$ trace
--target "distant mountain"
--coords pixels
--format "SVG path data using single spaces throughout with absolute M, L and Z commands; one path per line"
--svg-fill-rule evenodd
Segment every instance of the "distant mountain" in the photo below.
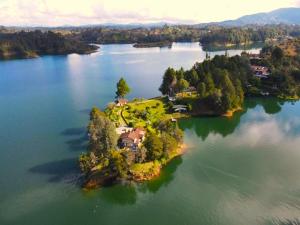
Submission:
M 211 24 L 223 26 L 235 26 L 254 25 L 258 25 L 279 24 L 285 24 L 294 25 L 292 24 L 300 25 L 300 8 L 284 8 L 276 10 L 275 10 L 268 13 L 260 13 L 249 15 L 244 16 L 239 18 L 235 20 L 230 20 L 217 23 L 209 23 Z
M 283 8 L 272 11 L 264 13 L 260 13 L 249 15 L 243 16 L 235 20 L 229 20 L 218 22 L 201 23 L 197 24 L 175 23 L 171 23 L 162 21 L 154 23 L 130 23 L 126 24 L 110 23 L 105 23 L 81 25 L 77 26 L 70 25 L 66 25 L 54 27 L 40 26 L 10 26 L 4 27 L 0 25 L 0 32 L 6 29 L 8 30 L 17 31 L 24 30 L 28 31 L 41 30 L 43 31 L 60 29 L 61 30 L 68 30 L 80 28 L 92 28 L 105 27 L 117 29 L 124 29 L 147 28 L 159 28 L 165 25 L 172 26 L 182 25 L 191 26 L 195 28 L 202 28 L 208 26 L 219 26 L 230 27 L 252 25 L 275 25 L 279 24 L 296 25 L 300 25 L 300 8 Z

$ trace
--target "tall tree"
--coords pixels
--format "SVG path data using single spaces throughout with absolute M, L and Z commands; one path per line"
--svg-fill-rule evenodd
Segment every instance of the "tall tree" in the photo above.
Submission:
M 130 91 L 130 89 L 125 79 L 123 77 L 118 81 L 117 86 L 116 97 L 119 98 L 124 98 Z
M 177 82 L 176 87 L 176 88 L 178 92 L 182 92 L 183 91 L 189 87 L 189 82 L 184 79 L 181 79 Z
M 149 134 L 145 141 L 144 142 L 144 146 L 146 147 L 147 151 L 147 157 L 149 160 L 153 160 L 160 159 L 163 155 L 163 143 L 161 139 L 155 134 Z
M 199 98 L 204 98 L 206 95 L 206 86 L 204 82 L 200 82 L 197 87 L 197 91 L 199 96 Z
M 170 93 L 171 89 L 176 83 L 176 71 L 172 68 L 168 68 L 165 73 L 163 77 L 163 81 L 159 89 L 160 92 L 165 95 Z
M 89 139 L 89 147 L 90 151 L 94 153 L 97 157 L 107 154 L 108 151 L 116 148 L 117 144 L 117 140 L 118 138 L 116 133 L 116 129 L 114 123 L 110 121 L 107 117 L 102 115 L 98 113 L 90 113 L 93 115 L 88 127 Z

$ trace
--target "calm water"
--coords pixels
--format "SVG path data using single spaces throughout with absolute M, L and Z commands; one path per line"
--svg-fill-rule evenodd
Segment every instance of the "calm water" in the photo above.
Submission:
M 245 111 L 237 114 L 232 119 L 220 118 L 201 118 L 181 121 L 180 125 L 185 131 L 185 142 L 189 147 L 187 153 L 167 166 L 160 178 L 151 182 L 129 186 L 117 186 L 84 193 L 77 184 L 79 173 L 76 160 L 79 153 L 85 150 L 86 140 L 84 133 L 88 118 L 88 111 L 94 105 L 101 107 L 113 99 L 116 81 L 123 75 L 133 89 L 130 97 L 152 97 L 159 94 L 157 90 L 163 73 L 168 66 L 189 68 L 197 61 L 201 61 L 206 55 L 197 44 L 175 44 L 173 49 L 135 49 L 128 45 L 110 45 L 102 46 L 101 52 L 90 55 L 49 56 L 30 60 L 0 61 L 0 225 L 31 225 L 70 225 L 93 224 L 126 225 L 155 224 L 159 225 L 172 224 L 180 225 L 241 224 L 292 224 L 300 221 L 300 117 L 299 113 L 300 103 L 286 103 L 273 99 L 260 100 L 252 99 L 246 102 Z M 230 55 L 241 53 L 233 49 Z M 210 55 L 223 53 L 215 52 Z

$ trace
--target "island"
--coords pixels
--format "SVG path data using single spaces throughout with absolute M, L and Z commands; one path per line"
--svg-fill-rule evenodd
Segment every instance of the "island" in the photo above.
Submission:
M 183 143 L 183 132 L 178 126 L 177 121 L 173 114 L 169 112 L 164 98 L 145 99 L 135 99 L 130 102 L 124 98 L 130 90 L 125 80 L 121 78 L 117 85 L 117 99 L 114 103 L 110 103 L 107 108 L 103 111 L 97 108 L 93 108 L 90 114 L 90 122 L 88 126 L 89 145 L 87 153 L 81 154 L 79 160 L 81 169 L 85 175 L 84 187 L 89 189 L 118 182 L 143 181 L 152 179 L 160 174 L 161 168 L 174 158 L 182 153 L 184 148 Z
M 174 158 L 184 153 L 183 132 L 178 125 L 178 120 L 195 116 L 223 116 L 232 117 L 235 111 L 243 110 L 244 98 L 255 96 L 266 97 L 271 96 L 286 100 L 298 100 L 300 95 L 300 61 L 299 46 L 300 40 L 296 39 L 285 43 L 264 47 L 259 54 L 252 54 L 244 52 L 241 56 L 230 57 L 226 54 L 221 56 L 216 56 L 212 59 L 208 58 L 201 63 L 196 63 L 190 70 L 168 68 L 164 74 L 160 89 L 162 96 L 150 99 L 134 99 L 130 102 L 124 97 L 131 91 L 125 79 L 121 78 L 117 84 L 116 98 L 115 102 L 109 103 L 106 109 L 102 111 L 95 107 L 91 110 L 88 128 L 89 145 L 87 152 L 80 155 L 79 160 L 80 166 L 85 178 L 83 184 L 84 188 L 91 189 L 115 183 L 139 182 L 153 179 L 159 175 L 163 167 Z
M 10 33 L 0 33 L 0 59 L 20 59 L 33 58 L 38 57 L 44 55 L 64 55 L 73 53 L 82 54 L 88 54 L 96 51 L 99 48 L 96 46 L 83 43 L 82 42 L 70 39 L 58 33 L 55 33 L 50 31 L 46 32 L 36 31 L 27 32 L 21 31 L 22 32 Z
M 171 48 L 172 46 L 172 42 L 168 41 L 161 41 L 157 42 L 151 42 L 137 43 L 133 45 L 133 47 L 138 48 L 146 48 L 161 47 L 159 48 L 166 47 Z

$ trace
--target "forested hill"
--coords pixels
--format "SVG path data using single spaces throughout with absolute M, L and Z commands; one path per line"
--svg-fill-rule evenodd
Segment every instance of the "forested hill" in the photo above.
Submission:
M 62 35 L 50 31 L 46 32 L 37 31 L 27 32 L 23 32 L 11 33 L 0 33 L 0 59 L 26 58 L 30 58 L 37 57 L 43 55 L 61 55 L 74 53 L 83 54 L 90 53 L 96 50 L 97 48 L 96 46 L 92 46 L 78 41 L 69 39 Z

